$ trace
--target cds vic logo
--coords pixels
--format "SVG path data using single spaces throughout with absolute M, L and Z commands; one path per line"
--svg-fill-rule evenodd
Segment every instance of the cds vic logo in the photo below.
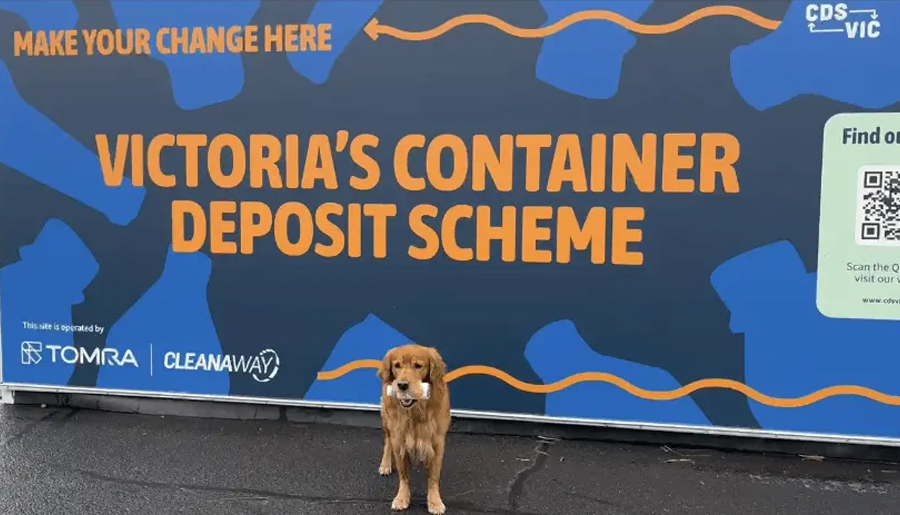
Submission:
M 183 352 L 170 351 L 164 354 L 164 367 L 170 370 L 222 372 L 250 374 L 257 382 L 264 383 L 271 381 L 278 373 L 280 366 L 280 359 L 277 353 L 271 349 L 266 349 L 253 356 L 227 355 L 205 353 Z

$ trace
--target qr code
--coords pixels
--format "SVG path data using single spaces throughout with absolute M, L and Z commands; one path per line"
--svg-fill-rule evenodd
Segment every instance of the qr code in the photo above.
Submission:
M 874 246 L 900 246 L 900 166 L 883 167 L 863 167 L 859 172 L 859 183 L 857 199 L 856 236 L 857 245 Z

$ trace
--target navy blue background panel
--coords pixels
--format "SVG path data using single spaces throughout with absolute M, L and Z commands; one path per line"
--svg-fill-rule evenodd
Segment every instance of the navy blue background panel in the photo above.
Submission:
M 454 408 L 585 419 L 727 427 L 900 438 L 900 379 L 894 371 L 900 323 L 825 318 L 815 303 L 823 127 L 838 112 L 897 112 L 900 105 L 900 2 L 849 1 L 858 22 L 876 10 L 881 32 L 864 40 L 817 29 L 845 28 L 838 20 L 809 22 L 809 1 L 745 0 L 724 14 L 716 1 L 662 0 L 583 1 L 319 0 L 0 0 L 0 282 L 3 383 L 376 404 L 381 390 L 373 366 L 391 347 L 412 341 L 439 349 L 449 366 Z M 577 135 L 588 167 L 591 135 L 606 134 L 611 153 L 615 134 L 627 135 L 641 153 L 646 134 L 657 135 L 656 169 L 662 167 L 665 134 L 697 134 L 693 167 L 680 176 L 699 180 L 703 134 L 732 135 L 740 147 L 734 166 L 740 191 L 726 192 L 719 174 L 714 192 L 666 193 L 658 171 L 655 192 L 640 192 L 630 177 L 624 192 L 613 191 L 609 168 L 604 191 L 546 191 L 553 146 L 540 153 L 540 191 L 527 191 L 524 149 L 515 149 L 512 191 L 474 191 L 469 182 L 454 191 L 407 190 L 394 178 L 396 144 L 407 134 L 459 136 L 471 153 L 473 136 L 485 134 L 497 149 L 502 135 Z M 338 188 L 219 187 L 210 180 L 206 151 L 200 150 L 198 186 L 187 186 L 184 150 L 166 149 L 159 167 L 176 177 L 176 186 L 132 185 L 130 156 L 121 186 L 107 185 L 96 135 L 141 135 L 146 143 L 159 134 L 235 135 L 247 145 L 252 134 L 298 135 L 302 168 L 311 134 L 324 134 L 333 145 L 340 131 L 378 136 L 378 147 L 365 149 L 382 171 L 378 185 L 366 192 L 349 186 L 351 176 L 364 176 L 348 151 L 333 152 Z M 643 254 L 640 265 L 615 265 L 609 247 L 603 264 L 592 263 L 590 251 L 573 250 L 569 263 L 533 263 L 501 260 L 501 243 L 492 244 L 490 260 L 456 261 L 442 251 L 427 261 L 410 257 L 409 246 L 424 246 L 406 222 L 412 209 L 426 203 L 442 214 L 455 205 L 491 206 L 491 224 L 500 225 L 502 206 L 570 208 L 582 222 L 594 208 L 605 208 L 608 239 L 613 238 L 615 208 L 642 208 L 641 239 L 628 247 Z M 287 203 L 344 205 L 336 227 L 348 235 L 350 204 L 390 204 L 398 208 L 387 229 L 386 258 L 374 257 L 370 219 L 364 220 L 360 256 L 287 255 L 270 234 L 255 240 L 252 254 L 215 252 L 208 244 L 188 254 L 173 247 L 173 201 L 194 201 L 209 214 L 212 201 L 262 202 L 274 212 Z M 141 29 L 153 34 L 176 27 L 272 26 L 297 23 L 330 24 L 330 51 L 161 54 L 151 37 L 152 55 L 16 55 L 16 33 L 69 30 Z M 593 16 L 536 39 L 511 33 L 466 15 L 489 15 L 520 29 L 548 27 L 582 13 Z M 473 247 L 479 236 L 475 220 L 462 220 L 455 234 L 461 247 Z M 419 42 L 391 31 L 422 34 L 451 20 L 475 20 Z M 425 149 L 410 153 L 409 170 L 424 178 Z M 830 387 L 842 387 L 799 407 L 791 402 Z M 699 12 L 702 18 L 671 30 L 657 29 Z M 864 387 L 885 395 L 866 396 L 846 387 Z M 445 172 L 453 167 L 448 150 L 440 161 Z M 440 218 L 427 223 L 440 233 Z

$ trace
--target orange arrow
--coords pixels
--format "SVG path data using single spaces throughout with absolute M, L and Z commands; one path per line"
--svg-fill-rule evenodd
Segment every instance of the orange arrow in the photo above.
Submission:
M 524 38 L 544 38 L 555 34 L 574 24 L 585 21 L 609 21 L 637 34 L 652 35 L 669 34 L 682 29 L 704 18 L 720 16 L 737 17 L 765 29 L 774 30 L 780 26 L 781 21 L 767 18 L 741 7 L 724 5 L 701 8 L 673 22 L 654 25 L 640 23 L 629 19 L 617 13 L 606 10 L 592 10 L 576 12 L 549 25 L 537 28 L 523 28 L 514 26 L 496 17 L 482 14 L 468 14 L 455 17 L 434 28 L 422 31 L 409 31 L 382 24 L 374 17 L 364 28 L 364 32 L 373 40 L 377 40 L 381 34 L 405 41 L 425 41 L 434 39 L 460 26 L 478 24 L 491 26 L 515 37 Z

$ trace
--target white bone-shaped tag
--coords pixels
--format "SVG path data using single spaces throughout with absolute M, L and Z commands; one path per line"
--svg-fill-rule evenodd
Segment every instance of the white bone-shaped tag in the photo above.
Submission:
M 421 399 L 428 399 L 430 394 L 430 383 L 421 383 L 422 394 Z M 386 395 L 389 397 L 395 396 L 394 394 L 400 392 L 395 392 L 392 385 L 390 384 L 386 386 Z

